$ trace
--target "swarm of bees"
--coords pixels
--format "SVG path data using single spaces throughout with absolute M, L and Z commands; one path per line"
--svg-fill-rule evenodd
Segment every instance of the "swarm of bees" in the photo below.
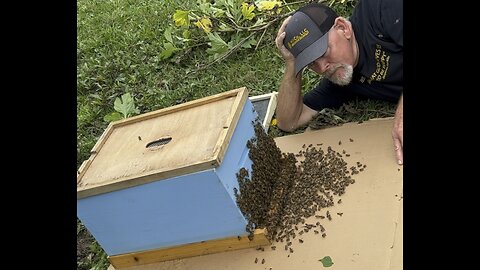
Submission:
M 340 203 L 339 199 L 333 197 L 343 195 L 347 187 L 355 182 L 352 176 L 362 171 L 367 166 L 358 163 L 349 169 L 341 154 L 335 151 L 329 145 L 326 152 L 322 148 L 311 145 L 304 145 L 299 153 L 282 153 L 271 136 L 267 135 L 260 124 L 256 123 L 254 127 L 256 136 L 247 143 L 249 150 L 249 156 L 252 162 L 252 176 L 244 167 L 236 174 L 239 185 L 239 190 L 234 189 L 238 206 L 248 221 L 246 229 L 249 234 L 249 238 L 253 237 L 253 231 L 257 228 L 267 228 L 268 236 L 271 241 L 285 242 L 285 249 L 293 254 L 293 250 L 290 246 L 295 237 L 312 230 L 317 234 L 321 231 L 322 238 L 326 236 L 324 227 L 318 222 L 312 224 L 304 223 L 309 217 L 324 218 L 324 216 L 316 215 L 316 212 L 334 205 L 334 200 Z M 328 210 L 326 214 L 328 220 L 333 219 Z M 299 243 L 303 243 L 304 239 L 298 239 Z

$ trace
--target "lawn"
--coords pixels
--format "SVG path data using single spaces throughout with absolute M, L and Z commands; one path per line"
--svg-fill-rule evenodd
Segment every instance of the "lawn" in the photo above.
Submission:
M 283 60 L 275 48 L 274 41 L 278 28 L 286 15 L 308 1 L 278 1 L 282 6 L 269 10 L 258 11 L 258 5 L 253 12 L 257 14 L 252 19 L 251 4 L 242 12 L 241 1 L 233 0 L 212 1 L 200 0 L 101 0 L 77 0 L 77 167 L 90 156 L 90 151 L 111 120 L 156 110 L 244 86 L 248 88 L 251 96 L 277 91 L 284 69 Z M 333 110 L 324 111 L 308 125 L 312 128 L 320 128 L 345 122 L 367 120 L 374 117 L 393 116 L 395 104 L 375 101 L 356 101 Z M 106 255 L 83 225 L 77 220 L 77 269 L 92 269 L 103 270 L 108 267 Z M 329 4 L 342 16 L 348 17 L 356 0 L 329 0 Z M 306 72 L 303 82 L 303 92 L 314 86 L 321 78 L 312 72 Z M 271 136 L 282 136 L 286 134 L 273 126 L 270 130 Z M 227 9 L 232 18 L 220 14 Z M 131 99 L 119 99 L 127 94 Z

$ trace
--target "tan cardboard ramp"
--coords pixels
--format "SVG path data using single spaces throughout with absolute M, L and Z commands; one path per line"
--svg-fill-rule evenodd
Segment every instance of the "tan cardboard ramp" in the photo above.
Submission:
M 274 243 L 276 250 L 266 247 L 264 251 L 250 249 L 226 252 L 152 264 L 121 269 L 136 270 L 191 270 L 195 269 L 222 270 L 268 269 L 277 270 L 298 269 L 307 270 L 324 268 L 319 260 L 326 256 L 330 256 L 334 264 L 328 269 L 345 270 L 359 269 L 378 270 L 394 270 L 403 269 L 403 176 L 402 167 L 396 165 L 391 134 L 393 118 L 367 121 L 361 124 L 349 123 L 342 126 L 276 138 L 276 143 L 283 152 L 298 153 L 304 144 L 321 144 L 325 150 L 328 145 L 341 154 L 344 149 L 351 156 L 342 158 L 351 166 L 355 166 L 357 161 L 367 165 L 367 169 L 354 177 L 355 183 L 347 188 L 346 193 L 341 197 L 342 203 L 316 213 L 324 215 L 328 209 L 333 218 L 330 222 L 326 219 L 320 220 L 326 231 L 327 237 L 323 238 L 312 230 L 294 239 L 292 246 L 294 253 L 290 253 L 284 250 L 285 243 Z M 316 223 L 319 219 L 312 217 L 306 223 Z M 115 269 L 111 265 L 109 270 Z M 299 238 L 305 242 L 300 243 Z M 337 213 L 343 213 L 340 217 Z

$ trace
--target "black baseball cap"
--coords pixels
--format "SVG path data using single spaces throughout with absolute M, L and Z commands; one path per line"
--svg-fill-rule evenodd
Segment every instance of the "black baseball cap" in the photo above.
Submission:
M 338 16 L 336 12 L 326 5 L 318 3 L 311 3 L 297 10 L 292 16 L 285 29 L 286 36 L 285 34 L 284 44 L 289 51 L 295 56 L 295 76 L 306 66 L 324 54 L 328 46 L 328 32 L 334 24 L 335 20 Z

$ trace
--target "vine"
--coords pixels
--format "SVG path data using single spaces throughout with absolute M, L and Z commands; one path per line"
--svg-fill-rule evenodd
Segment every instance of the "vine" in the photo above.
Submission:
M 318 1 L 306 0 L 286 2 L 288 0 L 278 0 L 268 1 L 258 0 L 254 1 L 236 0 L 197 0 L 197 4 L 190 10 L 177 9 L 171 17 L 172 21 L 163 33 L 163 49 L 160 54 L 160 59 L 165 60 L 177 55 L 177 63 L 194 49 L 205 48 L 205 52 L 209 55 L 209 63 L 199 66 L 195 69 L 188 72 L 192 73 L 207 68 L 216 63 L 223 60 L 239 49 L 250 49 L 257 50 L 269 28 L 293 13 L 301 5 L 312 2 L 325 2 L 334 9 L 343 6 L 349 5 L 353 6 L 356 0 L 322 0 Z
M 159 54 L 162 60 L 170 58 L 176 54 L 183 55 L 195 48 L 208 46 L 205 50 L 212 62 L 198 68 L 203 69 L 226 58 L 238 49 L 252 49 L 257 50 L 268 28 L 275 23 L 293 13 L 294 11 L 290 6 L 309 2 L 311 1 L 298 1 L 287 3 L 283 0 L 265 1 L 223 0 L 212 1 L 206 0 L 197 0 L 197 5 L 191 10 L 176 10 L 172 17 L 172 23 L 164 30 L 163 51 Z

